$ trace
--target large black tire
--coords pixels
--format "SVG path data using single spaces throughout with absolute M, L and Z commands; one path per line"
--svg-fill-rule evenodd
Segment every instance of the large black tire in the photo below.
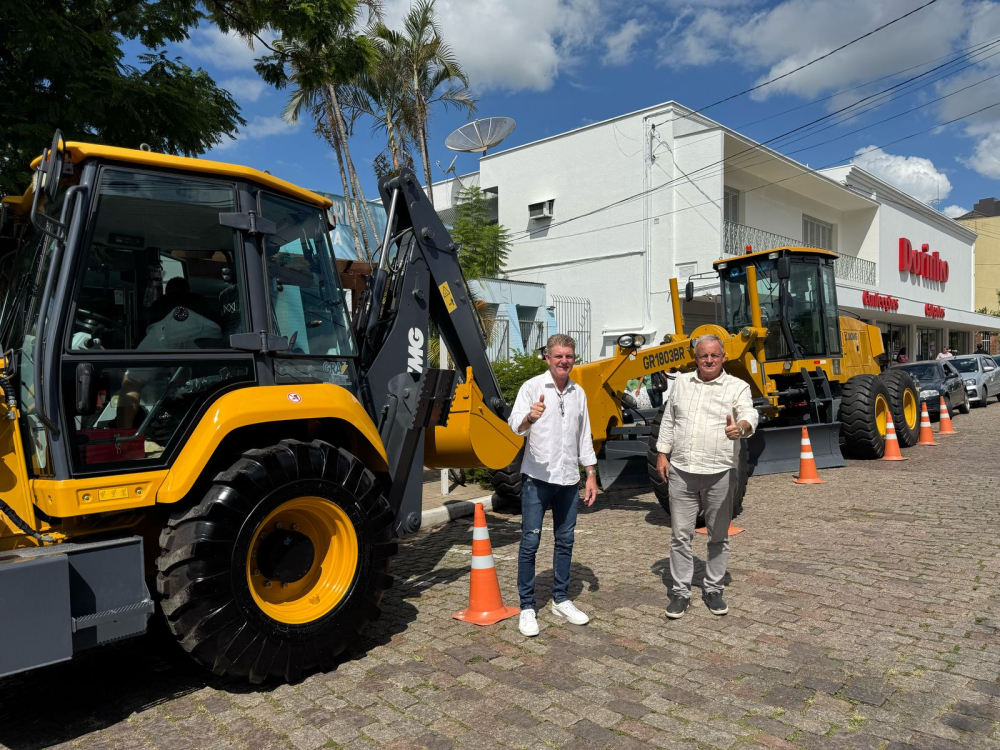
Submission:
M 489 470 L 489 475 L 494 491 L 494 507 L 513 513 L 519 513 L 521 508 L 521 501 L 522 481 L 521 466 L 524 448 L 522 447 L 510 465 L 500 470 Z
M 669 521 L 670 517 L 668 483 L 661 480 L 656 469 L 656 460 L 657 452 L 655 448 L 665 407 L 661 407 L 657 412 L 651 425 L 651 431 L 647 446 L 647 468 L 654 494 Z M 742 513 L 749 475 L 749 456 L 747 440 L 741 440 L 737 462 L 736 483 L 732 498 L 733 507 L 732 518 L 736 518 Z M 703 516 L 699 515 L 696 525 L 700 527 L 705 525 Z
M 920 404 L 919 395 L 915 387 L 911 376 L 906 371 L 898 369 L 890 369 L 883 372 L 880 376 L 888 395 L 890 409 L 898 442 L 901 448 L 908 448 L 916 445 L 919 437 Z
M 351 453 L 318 440 L 308 444 L 287 439 L 276 446 L 248 451 L 229 470 L 219 473 L 199 504 L 175 513 L 161 534 L 157 584 L 167 625 L 185 650 L 216 673 L 258 683 L 270 677 L 292 682 L 313 671 L 332 669 L 340 652 L 356 641 L 369 622 L 379 617 L 382 594 L 392 583 L 388 561 L 398 548 L 392 537 L 394 517 L 374 475 Z M 287 539 L 294 535 L 294 545 L 308 538 L 316 552 L 303 563 L 308 573 L 287 573 Z M 297 614 L 265 609 L 286 607 L 291 603 L 302 608 Z
M 843 387 L 840 419 L 842 426 L 841 432 L 844 443 L 844 453 L 851 457 L 862 459 L 878 459 L 884 455 L 885 445 L 885 436 L 879 427 L 879 413 L 889 412 L 889 395 L 883 382 L 879 377 L 869 374 L 861 374 L 850 378 Z

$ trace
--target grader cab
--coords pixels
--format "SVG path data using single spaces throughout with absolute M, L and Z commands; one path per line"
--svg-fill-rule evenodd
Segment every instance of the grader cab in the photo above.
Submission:
M 378 262 L 353 322 L 332 255 L 330 201 L 263 172 L 233 165 L 61 140 L 59 134 L 36 164 L 35 180 L 23 196 L 4 200 L 1 242 L 10 276 L 0 322 L 4 404 L 0 409 L 0 600 L 3 606 L 0 676 L 67 659 L 84 648 L 142 633 L 157 605 L 183 649 L 214 672 L 251 680 L 286 679 L 329 667 L 379 613 L 397 537 L 419 529 L 423 467 L 498 467 L 508 464 L 522 443 L 506 426 L 507 408 L 487 359 L 484 336 L 450 239 L 412 173 L 405 171 L 379 185 L 389 219 Z M 459 367 L 455 372 L 427 368 L 427 347 L 432 320 Z

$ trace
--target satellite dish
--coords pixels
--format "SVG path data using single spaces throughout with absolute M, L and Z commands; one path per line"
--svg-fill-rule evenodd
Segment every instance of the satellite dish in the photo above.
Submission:
M 508 117 L 493 117 L 482 119 L 463 125 L 448 136 L 445 143 L 446 147 L 452 150 L 462 152 L 485 152 L 505 139 L 515 129 L 515 121 Z

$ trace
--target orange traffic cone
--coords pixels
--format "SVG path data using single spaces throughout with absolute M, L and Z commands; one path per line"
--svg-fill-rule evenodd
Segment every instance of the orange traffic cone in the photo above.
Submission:
M 821 479 L 818 474 L 808 434 L 807 428 L 803 425 L 801 437 L 800 464 L 799 474 L 794 481 L 798 484 L 816 484 L 825 483 L 825 480 Z
M 896 434 L 891 414 L 887 414 L 887 419 L 884 455 L 881 460 L 892 461 L 899 461 L 908 460 L 908 458 L 902 456 Z
M 957 433 L 953 426 L 947 406 L 944 397 L 941 397 L 940 402 L 940 412 L 938 436 L 945 435 L 952 435 Z
M 728 531 L 728 536 L 731 537 L 743 532 L 745 528 L 733 526 L 731 522 Z M 701 527 L 695 529 L 695 533 L 702 534 L 707 534 L 708 532 L 707 527 Z
M 491 625 L 520 613 L 519 607 L 504 607 L 495 567 L 483 504 L 476 502 L 473 534 L 469 608 L 453 614 L 453 618 L 479 625 Z
M 927 446 L 936 446 L 927 408 L 926 402 L 922 402 L 922 407 L 919 439 L 916 445 Z

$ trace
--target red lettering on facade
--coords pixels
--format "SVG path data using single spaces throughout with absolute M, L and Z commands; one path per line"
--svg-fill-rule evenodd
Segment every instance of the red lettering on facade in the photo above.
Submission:
M 862 294 L 862 302 L 865 307 L 878 308 L 887 312 L 891 311 L 895 311 L 899 309 L 899 300 L 891 296 L 865 291 Z
M 941 259 L 938 252 L 930 253 L 929 244 L 923 244 L 919 252 L 914 250 L 910 241 L 902 236 L 899 240 L 899 270 L 945 284 L 949 277 L 949 264 Z
M 926 303 L 924 308 L 925 312 L 925 316 L 935 319 L 943 319 L 945 316 L 945 309 L 942 307 L 928 303 Z

